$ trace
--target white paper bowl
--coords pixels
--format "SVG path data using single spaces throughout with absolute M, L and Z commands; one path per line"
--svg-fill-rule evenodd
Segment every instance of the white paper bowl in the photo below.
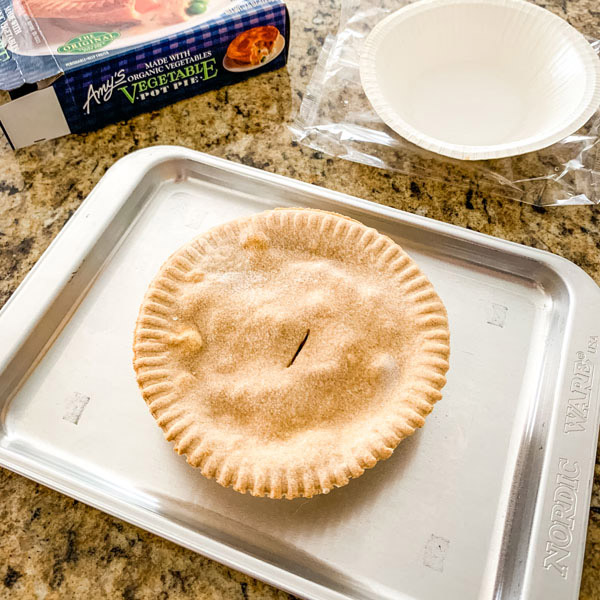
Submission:
M 378 23 L 364 43 L 360 63 L 361 81 L 367 97 L 382 120 L 403 137 L 424 148 L 446 156 L 467 160 L 489 159 L 516 155 L 544 148 L 566 137 L 581 127 L 592 115 L 600 103 L 600 60 L 585 38 L 565 21 L 546 10 L 522 0 L 422 0 L 406 6 Z

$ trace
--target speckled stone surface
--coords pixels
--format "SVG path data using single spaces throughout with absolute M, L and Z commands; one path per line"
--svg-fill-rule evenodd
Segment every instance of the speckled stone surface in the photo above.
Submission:
M 0 306 L 4 303 L 77 207 L 115 160 L 139 148 L 159 144 L 178 144 L 437 219 L 550 251 L 577 263 L 600 284 L 600 225 L 598 209 L 591 207 L 568 207 L 544 209 L 483 195 L 477 189 L 457 190 L 440 183 L 425 182 L 328 157 L 293 143 L 287 126 L 298 107 L 326 34 L 335 30 L 338 9 L 335 0 L 289 0 L 293 33 L 288 69 L 259 76 L 241 84 L 200 96 L 92 133 L 55 140 L 14 153 L 0 141 Z M 199 600 L 287 599 L 291 596 L 9 472 L 0 471 L 0 598 L 193 598 Z M 600 465 L 597 465 L 580 599 L 600 599 Z M 553 0 L 546 5 L 588 34 L 593 34 L 590 24 L 600 17 L 596 0 Z

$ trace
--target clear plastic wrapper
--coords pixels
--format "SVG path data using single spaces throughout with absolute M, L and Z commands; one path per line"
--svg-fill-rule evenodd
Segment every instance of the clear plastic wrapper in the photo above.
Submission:
M 600 204 L 600 110 L 577 132 L 542 150 L 509 158 L 473 162 L 456 160 L 427 151 L 405 140 L 384 124 L 372 108 L 361 86 L 359 67 L 360 50 L 368 34 L 381 19 L 410 2 L 406 0 L 342 0 L 339 31 L 337 35 L 326 38 L 320 57 L 292 128 L 296 141 L 328 154 L 377 167 L 397 171 L 418 179 L 431 179 L 487 194 L 542 206 Z M 600 41 L 588 39 L 595 51 L 600 54 Z

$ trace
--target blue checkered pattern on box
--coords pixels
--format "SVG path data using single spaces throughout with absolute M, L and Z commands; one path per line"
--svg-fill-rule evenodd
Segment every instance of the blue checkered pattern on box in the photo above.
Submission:
M 275 0 L 258 6 L 248 6 L 243 11 L 226 14 L 186 31 L 129 50 L 101 63 L 97 63 L 70 70 L 53 85 L 55 89 L 71 131 L 76 132 L 91 130 L 108 123 L 128 118 L 136 114 L 149 111 L 191 96 L 244 79 L 263 72 L 279 68 L 286 63 L 287 48 L 276 58 L 261 68 L 246 72 L 236 73 L 225 70 L 222 64 L 228 45 L 242 31 L 258 26 L 274 25 L 288 41 L 286 6 L 281 1 Z M 197 55 L 210 50 L 214 59 L 217 76 L 193 85 L 183 86 L 131 103 L 124 94 L 117 89 L 109 91 L 111 79 L 118 80 L 117 74 L 123 70 L 126 77 L 146 71 L 146 63 L 188 50 L 191 56 Z M 91 89 L 101 92 L 99 102 L 93 98 L 89 104 L 89 114 L 83 109 Z M 132 80 L 127 84 L 131 87 L 136 81 Z

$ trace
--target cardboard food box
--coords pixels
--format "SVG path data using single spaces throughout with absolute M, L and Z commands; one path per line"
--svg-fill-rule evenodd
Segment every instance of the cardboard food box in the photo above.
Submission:
M 0 124 L 11 145 L 16 148 L 68 134 L 89 131 L 224 85 L 228 85 L 266 71 L 278 69 L 286 64 L 289 45 L 289 15 L 283 0 L 96 0 L 0 0 L 0 89 L 9 91 L 11 100 L 0 107 Z

